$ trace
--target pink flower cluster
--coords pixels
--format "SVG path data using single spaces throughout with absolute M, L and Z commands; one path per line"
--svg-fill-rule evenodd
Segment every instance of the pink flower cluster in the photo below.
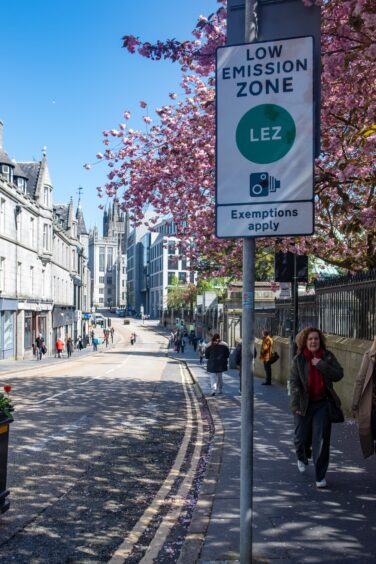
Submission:
M 221 0 L 219 9 L 209 17 L 200 16 L 191 41 L 169 40 L 152 44 L 128 35 L 123 38 L 125 48 L 155 60 L 164 58 L 179 62 L 182 72 L 182 87 L 186 98 L 170 93 L 170 98 L 175 104 L 156 108 L 157 120 L 147 133 L 130 129 L 125 132 L 125 125 L 103 132 L 103 143 L 108 146 L 110 137 L 122 137 L 121 147 L 98 154 L 97 158 L 107 160 L 110 169 L 104 190 L 109 197 L 122 197 L 122 204 L 136 225 L 144 221 L 145 207 L 154 208 L 157 215 L 170 215 L 177 226 L 181 244 L 181 251 L 190 257 L 194 268 L 208 272 L 211 276 L 240 275 L 242 261 L 241 240 L 217 240 L 214 234 L 215 132 L 214 68 L 216 47 L 225 43 L 226 35 L 226 18 L 225 1 Z M 289 238 L 278 242 L 279 248 L 318 256 L 331 263 L 353 270 L 360 268 L 376 268 L 376 217 L 374 156 L 376 132 L 373 128 L 375 112 L 376 86 L 371 77 L 375 75 L 375 32 L 376 20 L 372 0 L 333 0 L 329 2 L 318 2 L 322 7 L 322 153 L 316 163 L 316 231 L 313 237 Z M 259 247 L 270 247 L 274 240 L 258 240 Z M 152 125 L 152 117 L 143 116 L 144 123 Z M 124 119 L 130 120 L 130 112 L 124 112 Z M 146 102 L 140 101 L 141 108 L 147 108 Z M 304 0 L 309 6 L 312 1 Z

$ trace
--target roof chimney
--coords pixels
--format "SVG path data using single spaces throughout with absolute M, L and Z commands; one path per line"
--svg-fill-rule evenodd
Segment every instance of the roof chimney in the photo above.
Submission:
M 1 119 L 0 121 L 0 149 L 4 148 L 3 147 L 3 123 Z

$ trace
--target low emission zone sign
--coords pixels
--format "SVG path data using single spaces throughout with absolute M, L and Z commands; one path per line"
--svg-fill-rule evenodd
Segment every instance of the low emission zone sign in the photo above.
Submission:
M 308 235 L 314 232 L 313 175 L 314 156 L 313 99 L 313 37 L 296 38 L 217 48 L 216 95 L 217 114 L 216 189 L 216 233 L 218 237 L 278 237 L 282 235 Z

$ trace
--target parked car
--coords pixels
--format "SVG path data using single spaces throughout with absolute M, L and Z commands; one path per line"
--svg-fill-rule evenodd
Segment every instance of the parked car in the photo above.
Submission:
M 126 317 L 126 310 L 124 309 L 120 309 L 117 311 L 117 315 L 120 317 Z

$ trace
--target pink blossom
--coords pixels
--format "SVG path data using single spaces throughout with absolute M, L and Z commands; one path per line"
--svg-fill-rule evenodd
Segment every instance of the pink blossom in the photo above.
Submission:
M 88 163 L 84 164 L 83 166 L 86 170 L 90 170 L 92 167 L 92 165 Z

